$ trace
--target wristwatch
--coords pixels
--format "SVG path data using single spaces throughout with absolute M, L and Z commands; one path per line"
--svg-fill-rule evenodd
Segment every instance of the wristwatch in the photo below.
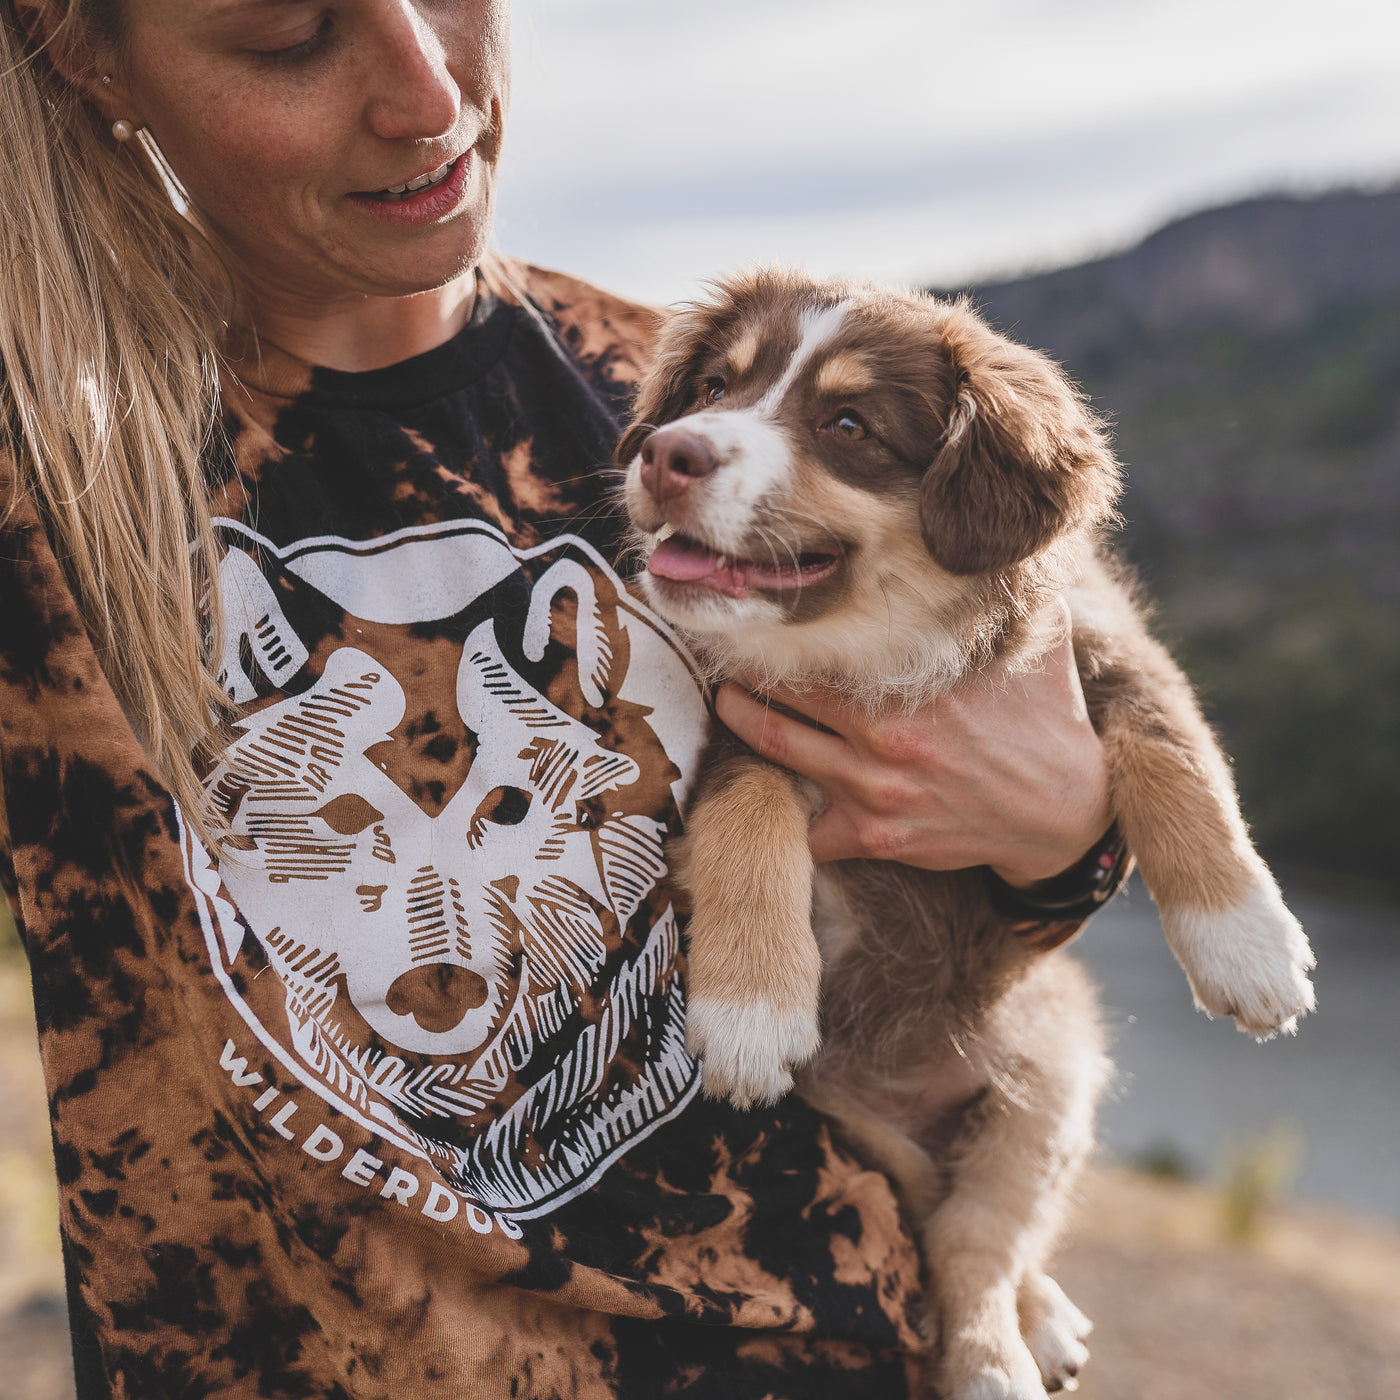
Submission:
M 1024 889 L 1010 885 L 988 867 L 984 868 L 989 896 L 996 912 L 1013 921 L 1043 924 L 1082 921 L 1098 911 L 1121 887 L 1133 869 L 1133 860 L 1116 820 L 1100 840 L 1076 863 L 1058 875 Z

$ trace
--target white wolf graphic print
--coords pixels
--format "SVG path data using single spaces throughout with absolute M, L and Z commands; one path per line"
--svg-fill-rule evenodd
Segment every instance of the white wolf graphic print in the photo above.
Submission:
M 581 1190 L 625 1146 L 678 1109 L 694 1090 L 695 1067 L 684 1051 L 678 926 L 666 892 L 663 842 L 673 827 L 703 732 L 704 705 L 684 654 L 587 545 L 570 536 L 522 553 L 482 522 L 417 527 L 365 543 L 321 537 L 278 549 L 240 525 L 224 521 L 225 683 L 247 709 L 205 783 L 211 804 L 229 824 L 218 873 L 252 940 L 224 931 L 237 959 L 264 959 L 286 988 L 286 1026 L 261 1028 L 288 1049 L 301 1077 L 346 1110 L 426 1154 L 462 1193 L 503 1215 L 536 1216 Z

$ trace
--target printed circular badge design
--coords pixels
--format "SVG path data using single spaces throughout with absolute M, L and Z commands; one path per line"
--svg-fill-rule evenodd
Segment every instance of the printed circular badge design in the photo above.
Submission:
M 192 851 L 191 882 L 203 895 L 213 957 L 240 1012 L 297 1077 L 338 1108 L 431 1160 L 454 1187 L 493 1210 L 522 1218 L 543 1214 L 586 1187 L 615 1156 L 682 1106 L 697 1087 L 696 1065 L 685 1052 L 678 925 L 666 891 L 663 841 L 674 828 L 704 740 L 705 710 L 693 667 L 678 644 L 587 544 L 570 535 L 522 552 L 478 521 L 412 528 L 365 543 L 323 536 L 280 548 L 235 522 L 223 521 L 224 681 L 246 711 L 205 785 L 230 828 L 216 870 L 204 851 Z M 236 988 L 266 965 L 285 988 L 285 1023 L 271 1025 Z

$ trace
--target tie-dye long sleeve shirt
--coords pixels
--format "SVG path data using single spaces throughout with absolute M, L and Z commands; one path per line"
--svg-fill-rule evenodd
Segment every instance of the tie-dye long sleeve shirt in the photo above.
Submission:
M 630 387 L 648 355 L 654 317 L 569 279 L 495 259 L 483 268 L 471 323 L 451 342 L 392 368 L 353 374 L 309 368 L 267 346 L 228 375 L 229 450 L 216 498 L 226 684 L 241 708 L 207 780 L 227 832 L 216 854 L 204 848 L 158 782 L 102 673 L 43 532 L 21 502 L 0 538 L 0 865 L 31 961 L 53 1129 L 79 1397 L 606 1398 L 903 1397 L 919 1385 L 918 1261 L 886 1180 L 855 1163 L 800 1100 L 745 1114 L 697 1097 L 697 1067 L 684 1050 L 684 959 L 665 853 L 703 742 L 706 706 L 686 650 L 623 585 L 608 468 Z

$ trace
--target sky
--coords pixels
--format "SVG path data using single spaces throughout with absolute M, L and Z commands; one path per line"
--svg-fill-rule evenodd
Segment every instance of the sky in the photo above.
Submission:
M 497 246 L 641 299 L 665 302 L 691 295 L 705 278 L 734 267 L 777 261 L 898 283 L 943 286 L 1071 262 L 1130 245 L 1172 217 L 1258 193 L 1400 182 L 1400 1 L 1384 0 L 705 0 L 514 0 L 514 92 L 497 218 Z

